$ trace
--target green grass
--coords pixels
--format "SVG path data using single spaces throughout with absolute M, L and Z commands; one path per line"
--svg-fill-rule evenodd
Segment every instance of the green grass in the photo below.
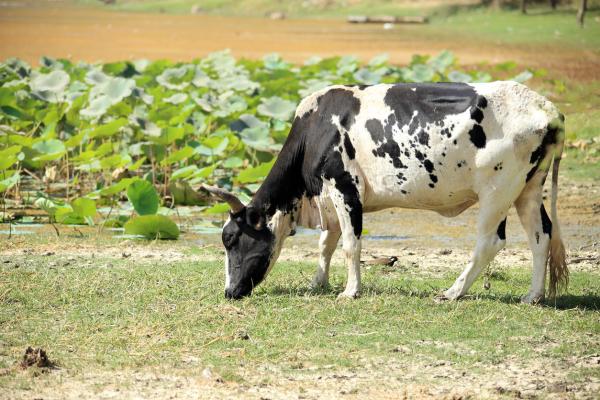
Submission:
M 306 287 L 315 266 L 305 263 L 281 263 L 252 297 L 238 302 L 226 301 L 223 296 L 222 266 L 221 262 L 144 264 L 129 260 L 95 260 L 93 266 L 57 266 L 52 257 L 30 257 L 16 268 L 4 262 L 0 275 L 0 367 L 12 367 L 28 345 L 44 347 L 60 367 L 74 374 L 87 370 L 112 370 L 143 367 L 186 368 L 182 360 L 190 356 L 199 358 L 200 365 L 212 365 L 225 379 L 240 380 L 240 369 L 266 364 L 276 365 L 287 370 L 299 369 L 305 365 L 349 367 L 360 367 L 366 360 L 399 358 L 392 350 L 398 346 L 407 346 L 412 352 L 400 356 L 412 360 L 450 360 L 457 366 L 469 366 L 478 361 L 484 367 L 512 357 L 525 361 L 535 355 L 543 360 L 559 360 L 596 353 L 599 343 L 600 276 L 595 273 L 573 273 L 569 293 L 548 306 L 537 307 L 519 304 L 519 297 L 526 293 L 530 277 L 529 269 L 511 269 L 495 275 L 489 293 L 476 282 L 471 297 L 463 301 L 435 304 L 434 295 L 451 284 L 454 274 L 441 278 L 430 278 L 395 270 L 372 269 L 365 272 L 363 296 L 355 301 L 337 301 L 336 296 L 342 289 L 345 277 L 340 266 L 334 268 L 331 291 L 311 292 Z M 14 371 L 0 378 L 0 386 L 28 385 L 32 383 Z

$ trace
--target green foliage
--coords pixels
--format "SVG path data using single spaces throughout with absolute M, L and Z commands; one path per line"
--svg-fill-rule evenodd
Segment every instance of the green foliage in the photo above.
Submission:
M 132 235 L 140 235 L 147 239 L 151 240 L 155 239 L 174 240 L 179 237 L 179 229 L 175 223 L 167 217 L 163 215 L 141 215 L 131 219 L 124 225 L 125 233 Z
M 145 180 L 137 180 L 139 181 L 132 182 L 127 189 L 127 195 L 136 212 L 141 215 L 149 215 L 156 214 L 159 206 L 159 197 L 153 185 L 149 182 Z

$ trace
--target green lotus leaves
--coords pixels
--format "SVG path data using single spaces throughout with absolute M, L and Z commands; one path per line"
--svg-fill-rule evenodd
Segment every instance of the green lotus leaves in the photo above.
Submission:
M 332 82 L 327 80 L 314 79 L 310 79 L 302 83 L 303 88 L 298 91 L 298 93 L 301 97 L 305 97 L 332 84 Z
M 29 85 L 34 96 L 45 101 L 52 103 L 60 102 L 64 100 L 64 96 L 65 90 L 70 81 L 70 76 L 65 72 L 61 70 L 55 70 L 47 74 L 34 73 L 31 78 Z
M 15 171 L 4 171 L 0 172 L 0 193 L 4 192 L 9 189 L 11 188 L 18 183 L 20 179 L 20 174 Z
M 185 65 L 177 68 L 173 68 L 165 69 L 160 75 L 156 77 L 156 81 L 161 85 L 168 89 L 175 90 L 182 90 L 186 88 L 190 83 L 188 79 L 189 77 L 191 79 L 190 73 L 192 69 L 188 66 Z
M 62 157 L 66 153 L 66 148 L 63 142 L 57 139 L 50 139 L 43 141 L 39 141 L 32 145 L 32 149 L 36 151 L 39 155 L 33 158 L 33 161 L 50 161 L 58 159 Z
M 469 75 L 463 72 L 459 71 L 450 71 L 447 76 L 449 81 L 452 82 L 461 82 L 465 83 L 472 82 L 472 77 Z
M 427 64 L 432 67 L 434 71 L 440 73 L 444 73 L 448 68 L 454 64 L 455 60 L 454 54 L 446 50 L 429 59 Z
M 262 103 L 256 108 L 259 114 L 285 121 L 289 120 L 293 115 L 295 111 L 296 107 L 296 103 L 292 101 L 283 99 L 279 97 L 276 96 L 265 99 L 262 99 Z
M 14 145 L 16 146 L 11 146 L 4 149 L 0 151 L 0 171 L 7 169 L 13 165 L 17 162 L 23 159 L 24 157 L 23 153 L 21 152 L 22 146 L 18 145 Z M 2 177 L 2 173 L 0 172 L 0 178 Z
M 526 70 L 510 79 L 516 82 L 522 83 L 532 78 L 533 77 L 533 73 L 527 70 Z
M 265 178 L 271 169 L 273 165 L 275 160 L 267 163 L 262 163 L 253 168 L 249 168 L 244 170 L 239 173 L 236 180 L 240 183 L 250 183 L 259 181 Z
M 127 196 L 136 211 L 139 215 L 149 215 L 154 214 L 157 212 L 159 205 L 159 197 L 153 185 L 149 182 L 145 180 L 138 180 L 131 183 L 127 189 Z
M 268 54 L 263 57 L 263 63 L 265 68 L 271 70 L 284 69 L 288 69 L 290 65 L 283 60 L 282 59 L 278 53 L 270 53 L 272 54 Z
M 377 55 L 370 60 L 368 64 L 369 67 L 379 67 L 385 65 L 389 60 L 389 54 L 385 53 L 384 53 Z
M 435 75 L 435 71 L 431 66 L 424 64 L 416 64 L 409 68 L 403 68 L 403 80 L 410 82 L 428 82 L 432 81 Z
M 167 217 L 163 215 L 142 215 L 130 219 L 124 226 L 125 234 L 132 235 L 138 235 L 150 240 L 160 239 L 167 240 L 176 240 L 179 236 L 180 232 L 179 229 L 175 223 Z
M 348 56 L 344 56 L 340 58 L 337 64 L 337 74 L 340 76 L 347 74 L 352 73 L 358 69 L 358 60 L 355 56 L 349 55 Z
M 353 74 L 355 80 L 360 83 L 368 85 L 373 85 L 381 82 L 383 74 L 377 73 L 366 68 L 362 68 L 358 70 Z
M 169 97 L 163 99 L 164 102 L 176 105 L 180 104 L 184 102 L 188 99 L 188 95 L 184 93 L 176 93 Z

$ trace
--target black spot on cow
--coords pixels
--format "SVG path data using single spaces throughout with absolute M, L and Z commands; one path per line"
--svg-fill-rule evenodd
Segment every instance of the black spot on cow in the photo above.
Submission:
M 418 142 L 422 145 L 429 146 L 429 135 L 425 130 L 421 130 L 417 136 Z
M 530 164 L 534 164 L 534 165 L 527 174 L 526 179 L 527 183 L 534 175 L 539 168 L 539 164 L 543 161 L 546 156 L 548 146 L 552 145 L 557 143 L 558 128 L 554 127 L 548 127 L 546 132 L 540 144 L 532 153 L 530 157 Z
M 506 240 L 505 227 L 506 229 L 506 217 L 499 225 L 497 229 L 497 234 L 500 240 Z
M 432 188 L 436 187 L 435 186 L 435 184 L 433 183 L 429 183 L 429 187 Z
M 392 113 L 385 122 L 385 127 L 379 119 L 371 119 L 366 122 L 365 126 L 374 142 L 378 147 L 372 151 L 375 156 L 385 158 L 387 155 L 394 167 L 398 169 L 403 169 L 408 167 L 401 162 L 401 151 L 398 144 L 393 137 L 393 127 L 395 124 L 395 117 Z
M 457 139 L 453 140 L 453 144 L 456 145 L 457 145 L 457 140 L 455 140 Z
M 345 133 L 344 138 L 344 147 L 347 153 L 350 160 L 353 160 L 355 157 L 355 149 L 352 144 L 349 137 L 348 133 Z
M 477 148 L 482 149 L 480 148 L 485 148 L 486 144 L 486 136 L 484 131 L 481 125 L 475 124 L 471 130 L 469 132 L 469 136 L 471 141 Z
M 503 163 L 501 162 L 499 163 L 494 166 L 494 170 L 497 171 L 502 170 L 503 166 Z
M 375 144 L 379 144 L 383 142 L 384 138 L 384 130 L 380 120 L 376 119 L 371 119 L 366 122 L 365 126 L 370 134 L 372 139 Z
M 428 172 L 430 173 L 434 170 L 434 166 L 432 162 L 428 159 L 424 160 L 423 164 L 427 171 Z
M 400 126 L 404 126 L 410 123 L 409 134 L 413 134 L 419 129 L 425 129 L 427 124 L 442 126 L 445 118 L 449 115 L 460 114 L 471 108 L 477 107 L 482 96 L 478 96 L 473 87 L 463 83 L 441 83 L 431 84 L 427 83 L 419 84 L 397 84 L 388 89 L 384 99 L 385 104 L 391 108 Z
M 433 183 L 437 183 L 438 179 L 436 175 L 434 174 L 429 174 L 430 179 Z
M 477 98 L 477 107 L 481 109 L 485 109 L 486 108 L 488 104 L 487 99 L 483 96 L 479 95 Z
M 542 204 L 540 208 L 540 210 L 542 226 L 543 233 L 547 234 L 551 239 L 552 223 L 546 212 L 544 205 Z
M 482 122 L 483 118 L 483 114 L 482 110 L 478 108 L 475 108 L 471 110 L 471 119 L 475 120 L 479 125 Z

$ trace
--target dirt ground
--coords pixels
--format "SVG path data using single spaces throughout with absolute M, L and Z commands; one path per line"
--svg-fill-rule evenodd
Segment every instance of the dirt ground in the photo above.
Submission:
M 389 53 L 391 63 L 406 64 L 414 54 L 434 54 L 448 48 L 455 53 L 462 64 L 475 64 L 485 60 L 494 63 L 513 60 L 529 67 L 542 68 L 555 72 L 564 78 L 583 80 L 600 80 L 600 53 L 566 48 L 557 49 L 550 41 L 547 45 L 498 45 L 491 43 L 482 45 L 480 41 L 458 40 L 452 37 L 428 36 L 419 32 L 420 26 L 400 25 L 391 30 L 384 30 L 380 24 L 349 24 L 342 20 L 276 20 L 252 18 L 238 18 L 202 15 L 169 15 L 122 13 L 75 7 L 68 0 L 8 1 L 0 2 L 0 58 L 17 57 L 36 64 L 42 55 L 94 62 L 144 58 L 153 59 L 189 60 L 203 56 L 210 52 L 230 48 L 236 57 L 261 58 L 267 53 L 276 52 L 289 61 L 300 62 L 314 55 L 327 56 L 353 54 L 365 60 L 382 53 Z

